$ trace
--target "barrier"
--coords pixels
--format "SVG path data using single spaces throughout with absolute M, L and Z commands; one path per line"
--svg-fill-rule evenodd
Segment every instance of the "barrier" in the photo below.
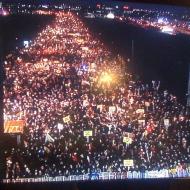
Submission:
M 72 175 L 67 177 L 65 176 L 48 177 L 28 178 L 5 179 L 3 179 L 3 183 L 23 183 L 32 182 L 36 183 L 41 182 L 57 182 L 76 181 L 95 180 L 110 180 L 129 179 L 143 179 L 166 178 L 185 178 L 190 177 L 190 169 L 189 167 L 185 169 L 175 169 L 167 169 L 148 171 L 142 172 L 138 171 L 118 172 L 102 172 L 97 174 L 99 178 L 91 179 L 89 172 L 88 174 L 80 175 Z

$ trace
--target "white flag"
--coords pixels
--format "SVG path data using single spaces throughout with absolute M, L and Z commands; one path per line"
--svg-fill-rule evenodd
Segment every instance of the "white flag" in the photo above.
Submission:
M 45 142 L 54 142 L 55 140 L 47 133 L 45 140 Z

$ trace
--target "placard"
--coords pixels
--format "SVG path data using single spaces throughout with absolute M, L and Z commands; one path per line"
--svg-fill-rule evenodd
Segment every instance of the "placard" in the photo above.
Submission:
M 59 123 L 58 123 L 57 127 L 59 131 L 63 130 L 63 124 Z
M 25 124 L 25 120 L 12 120 L 8 121 L 5 121 L 4 126 L 4 133 L 23 133 L 24 128 Z
M 68 123 L 72 120 L 70 120 L 70 116 L 69 115 L 63 118 L 64 123 Z
M 134 166 L 134 161 L 130 159 L 128 160 L 123 160 L 123 162 L 124 166 L 129 167 Z
M 139 113 L 144 114 L 144 109 L 138 109 L 137 108 L 136 113 Z
M 92 131 L 90 130 L 85 130 L 87 131 L 83 131 L 83 133 L 84 137 L 88 137 L 92 136 Z
M 132 138 L 128 137 L 123 137 L 123 142 L 127 144 L 131 144 L 132 142 Z
M 168 127 L 170 122 L 169 123 L 169 119 L 164 119 L 164 124 L 167 128 Z
M 115 112 L 116 111 L 116 107 L 114 106 L 109 106 L 109 113 L 111 114 Z

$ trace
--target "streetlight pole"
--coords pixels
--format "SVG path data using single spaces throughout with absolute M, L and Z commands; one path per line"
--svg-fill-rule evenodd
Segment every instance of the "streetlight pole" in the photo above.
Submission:
M 188 86 L 187 100 L 187 110 L 189 110 L 190 108 L 190 62 L 189 64 L 189 73 Z

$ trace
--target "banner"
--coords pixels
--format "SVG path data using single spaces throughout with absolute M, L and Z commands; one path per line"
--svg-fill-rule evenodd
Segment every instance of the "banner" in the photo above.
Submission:
M 4 124 L 4 133 L 23 133 L 23 131 L 25 124 L 25 120 L 12 120 L 8 121 L 5 121 Z
M 49 64 L 45 62 L 46 63 L 42 62 L 40 62 L 35 64 L 34 65 L 34 66 L 36 69 L 49 70 Z
M 169 169 L 169 173 L 173 175 L 177 174 L 177 169 L 175 168 L 171 168 L 173 169 Z
M 165 178 L 169 177 L 168 170 L 164 169 L 166 170 L 162 169 L 164 170 L 156 171 L 158 170 L 154 171 L 148 171 L 147 174 L 147 178 Z
M 123 165 L 127 167 L 130 167 L 134 165 L 134 161 L 130 159 L 128 160 L 123 160 Z
M 49 142 L 53 143 L 55 140 L 47 133 L 46 137 L 45 138 L 45 142 Z
M 83 131 L 83 133 L 84 137 L 88 137 L 92 136 L 92 131 L 90 130 L 85 130 L 87 131 Z

